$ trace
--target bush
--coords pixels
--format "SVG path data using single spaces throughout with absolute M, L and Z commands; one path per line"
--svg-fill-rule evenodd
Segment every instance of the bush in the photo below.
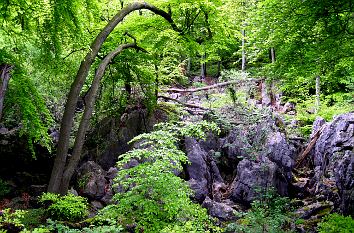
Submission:
M 287 232 L 285 228 L 290 221 L 291 220 L 288 214 L 288 199 L 280 196 L 276 194 L 274 190 L 267 190 L 260 199 L 256 200 L 252 203 L 252 207 L 250 211 L 246 213 L 240 213 L 241 218 L 235 223 L 229 224 L 227 228 L 228 232 L 256 233 L 267 232 L 278 233 Z
M 6 195 L 10 193 L 11 189 L 8 183 L 0 178 L 0 199 L 1 199 L 6 196 Z
M 49 205 L 47 208 L 47 213 L 49 217 L 55 220 L 68 221 L 74 222 L 79 221 L 85 218 L 88 214 L 88 204 L 86 199 L 82 197 L 73 195 L 74 194 L 69 194 L 65 196 L 60 196 L 57 194 L 48 193 L 44 193 L 40 198 L 40 202 L 45 205 Z
M 354 221 L 350 216 L 346 217 L 335 213 L 334 214 L 330 214 L 325 217 L 324 218 L 322 222 L 318 224 L 318 229 L 319 233 L 353 233 L 354 231 Z
M 26 212 L 27 211 L 21 210 L 11 211 L 11 209 L 5 209 L 1 211 L 0 212 L 0 233 L 2 229 L 5 232 L 9 231 L 10 232 L 20 232 L 23 228 L 24 230 L 24 225 L 22 222 L 23 218 L 24 219 Z
M 207 214 L 206 210 L 195 204 L 190 200 L 191 190 L 186 182 L 173 173 L 177 170 L 182 170 L 182 163 L 187 163 L 187 158 L 185 154 L 177 148 L 178 142 L 184 136 L 191 136 L 202 138 L 206 136 L 205 131 L 211 130 L 217 130 L 216 125 L 203 122 L 196 124 L 185 125 L 159 124 L 157 130 L 149 134 L 140 135 L 131 141 L 139 144 L 139 148 L 122 155 L 118 165 L 121 168 L 132 159 L 137 159 L 142 162 L 133 168 L 120 170 L 117 175 L 115 181 L 124 191 L 115 195 L 113 199 L 120 204 L 108 206 L 101 211 L 99 215 L 102 219 L 117 219 L 120 224 L 136 231 L 151 232 L 184 232 L 188 222 L 189 228 L 196 232 L 207 232 L 212 228 L 212 224 Z

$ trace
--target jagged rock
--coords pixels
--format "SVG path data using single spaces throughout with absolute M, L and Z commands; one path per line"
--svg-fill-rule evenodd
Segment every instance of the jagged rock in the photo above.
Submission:
M 87 161 L 89 162 L 84 163 L 78 170 L 77 180 L 81 189 L 81 193 L 85 196 L 89 197 L 91 199 L 95 200 L 99 200 L 105 195 L 106 189 L 106 185 L 107 181 L 105 177 L 106 173 L 99 165 L 92 161 Z
M 266 155 L 271 161 L 277 164 L 276 187 L 279 194 L 284 195 L 288 195 L 289 184 L 291 183 L 292 179 L 292 170 L 295 164 L 296 148 L 287 142 L 284 134 L 279 132 L 273 132 L 268 135 L 268 139 L 265 145 L 266 151 L 268 152 Z
M 313 193 L 320 197 L 333 201 L 337 209 L 338 207 L 342 213 L 351 214 L 354 212 L 354 132 L 354 113 L 347 113 L 337 117 L 331 122 L 323 124 L 325 122 L 319 120 L 315 121 L 313 134 L 317 131 L 319 127 L 323 125 L 323 130 L 316 143 L 313 153 L 314 156 L 315 174 L 311 181 Z
M 235 214 L 234 215 L 235 210 L 231 207 L 228 205 L 224 203 L 217 202 L 213 200 L 212 200 L 208 197 L 207 196 L 201 206 L 207 209 L 210 216 L 215 217 L 222 221 L 231 221 L 236 219 Z
M 208 185 L 208 181 L 210 181 L 210 175 L 208 170 L 207 161 L 207 153 L 200 147 L 199 143 L 195 139 L 187 137 L 185 140 L 185 146 L 187 155 L 190 162 L 187 166 L 187 171 L 189 178 L 190 187 L 195 191 L 195 198 L 198 202 L 202 202 L 209 193 Z
M 211 194 L 212 185 L 215 182 L 223 183 L 223 180 L 221 176 L 218 168 L 216 164 L 211 155 L 213 152 L 213 150 L 207 152 L 202 148 L 207 146 L 203 144 L 192 138 L 187 137 L 185 140 L 185 145 L 187 156 L 190 162 L 186 167 L 186 171 L 189 183 L 191 188 L 195 194 L 194 198 L 201 203 L 203 202 L 207 195 Z
M 276 178 L 277 166 L 274 162 L 270 161 L 267 157 L 263 157 L 258 161 L 253 161 L 245 159 L 240 162 L 237 167 L 237 175 L 235 179 L 232 183 L 230 187 L 231 193 L 230 199 L 235 202 L 245 203 L 247 204 L 259 197 L 260 192 L 264 192 L 266 190 L 270 187 L 275 187 L 277 182 Z

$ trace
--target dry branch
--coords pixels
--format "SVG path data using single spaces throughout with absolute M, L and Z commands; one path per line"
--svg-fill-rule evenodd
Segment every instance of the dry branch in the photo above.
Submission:
M 325 125 L 323 125 L 313 136 L 310 142 L 306 148 L 301 154 L 296 164 L 296 168 L 299 167 L 304 160 L 313 148 L 315 145 L 322 132 L 325 127 Z

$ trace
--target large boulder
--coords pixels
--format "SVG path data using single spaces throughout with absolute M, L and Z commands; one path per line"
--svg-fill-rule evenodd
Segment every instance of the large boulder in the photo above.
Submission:
M 313 152 L 314 168 L 315 174 L 311 181 L 313 195 L 314 194 L 325 199 L 333 201 L 336 207 L 342 212 L 346 214 L 354 214 L 354 130 L 354 113 L 348 113 L 337 116 L 332 122 L 325 123 L 320 119 L 315 121 L 312 134 L 313 136 L 322 126 L 322 132 L 317 140 Z
M 188 159 L 190 163 L 186 167 L 187 178 L 191 188 L 195 193 L 194 197 L 198 202 L 202 203 L 207 196 L 212 194 L 212 187 L 214 183 L 224 183 L 223 179 L 220 174 L 218 167 L 215 162 L 212 156 L 214 152 L 213 148 L 206 146 L 208 145 L 210 146 L 211 144 L 204 142 L 198 142 L 196 139 L 187 137 L 185 140 L 185 147 Z M 209 151 L 205 151 L 209 149 Z
M 201 206 L 207 209 L 210 216 L 217 218 L 222 221 L 231 221 L 236 219 L 235 212 L 235 210 L 229 205 L 225 203 L 216 202 L 208 197 L 207 196 Z
M 91 199 L 92 200 L 99 200 L 104 197 L 107 191 L 106 187 L 107 187 L 106 173 L 102 168 L 102 167 L 92 161 L 89 161 L 85 163 L 78 169 L 77 176 L 77 181 L 80 191 L 81 194 Z
M 275 187 L 277 182 L 277 178 L 276 173 L 278 168 L 276 164 L 268 159 L 267 157 L 263 157 L 256 161 L 245 159 L 240 162 L 237 167 L 237 175 L 235 179 L 230 186 L 230 199 L 235 202 L 241 203 L 248 204 L 259 197 L 261 193 L 265 191 L 271 187 Z

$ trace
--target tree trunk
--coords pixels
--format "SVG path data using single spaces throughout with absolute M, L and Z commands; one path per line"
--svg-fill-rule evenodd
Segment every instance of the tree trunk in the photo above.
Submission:
M 320 106 L 320 76 L 316 76 L 316 96 L 315 109 L 315 113 L 317 114 L 319 110 Z
M 0 66 L 1 77 L 0 80 L 0 122 L 2 118 L 2 117 L 4 101 L 8 85 L 9 81 L 11 77 L 10 74 L 11 69 L 12 71 L 13 66 L 6 64 Z
M 244 71 L 246 70 L 246 59 L 245 44 L 245 30 L 243 30 L 245 29 L 241 30 L 242 38 L 242 61 L 241 70 Z
M 275 52 L 275 50 L 273 46 L 270 50 L 271 60 L 272 63 L 275 63 L 276 59 Z
M 89 73 L 92 64 L 105 40 L 118 24 L 131 12 L 141 9 L 147 9 L 161 16 L 170 23 L 173 29 L 180 32 L 169 14 L 145 2 L 135 2 L 126 6 L 118 13 L 112 19 L 99 34 L 91 45 L 88 53 L 85 58 L 81 63 L 79 70 L 69 92 L 61 124 L 60 133 L 56 157 L 54 163 L 48 188 L 48 192 L 59 193 L 62 178 L 67 160 L 67 154 L 69 146 L 69 140 L 74 118 L 76 104 L 83 85 Z
M 101 80 L 105 72 L 107 66 L 111 61 L 111 60 L 125 49 L 130 48 L 136 48 L 136 44 L 132 43 L 133 44 L 125 44 L 120 46 L 115 50 L 106 56 L 100 64 L 97 70 L 90 89 L 86 97 L 86 104 L 84 112 L 80 122 L 79 128 L 77 132 L 74 144 L 73 154 L 72 154 L 63 174 L 63 176 L 60 187 L 60 194 L 64 195 L 67 193 L 71 178 L 80 160 L 81 156 L 82 148 L 85 140 L 85 136 L 87 131 L 92 114 L 94 107 L 94 105 Z
M 205 61 L 206 57 L 206 53 L 205 52 L 202 56 L 202 60 L 203 60 L 201 64 L 201 78 L 205 78 L 207 73 L 206 69 L 206 65 Z

